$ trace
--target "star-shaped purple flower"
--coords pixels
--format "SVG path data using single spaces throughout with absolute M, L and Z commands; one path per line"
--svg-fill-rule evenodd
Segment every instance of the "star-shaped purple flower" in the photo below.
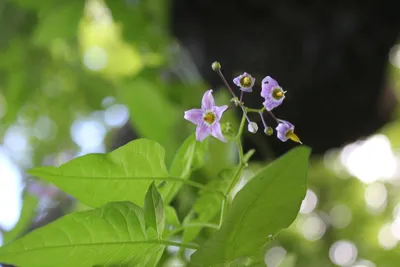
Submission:
M 251 75 L 245 72 L 241 75 L 240 75 L 233 79 L 233 82 L 244 92 L 252 92 L 252 87 L 254 86 L 255 80 Z
M 207 136 L 211 135 L 220 140 L 224 142 L 227 142 L 222 133 L 220 124 L 220 120 L 224 111 L 229 107 L 226 105 L 220 106 L 216 106 L 212 92 L 212 88 L 203 94 L 201 109 L 193 109 L 185 111 L 184 118 L 189 121 L 197 125 L 196 134 L 196 140 L 202 142 Z
M 279 122 L 280 122 L 276 128 L 277 134 L 278 140 L 279 138 L 282 142 L 286 142 L 289 138 L 290 139 L 295 142 L 300 143 L 302 143 L 299 138 L 294 132 L 294 125 L 287 121 L 283 120 L 279 120 Z
M 269 76 L 266 76 L 262 81 L 262 85 L 261 96 L 266 99 L 263 103 L 263 104 L 267 110 L 268 111 L 270 111 L 282 104 L 283 101 L 285 97 L 285 92 L 279 85 L 276 80 Z

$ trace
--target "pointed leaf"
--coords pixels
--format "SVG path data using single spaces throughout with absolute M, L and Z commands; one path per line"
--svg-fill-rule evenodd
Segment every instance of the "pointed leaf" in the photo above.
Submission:
M 156 186 L 152 183 L 147 192 L 146 197 L 145 195 L 144 210 L 146 225 L 156 230 L 158 237 L 161 237 L 163 233 L 165 225 L 165 215 L 164 211 L 163 202 L 161 196 L 158 192 Z
M 175 208 L 171 206 L 166 206 L 165 209 L 166 218 L 166 222 L 167 226 L 172 227 L 178 227 L 180 226 L 180 222 L 177 214 Z
M 308 166 L 309 149 L 305 147 L 299 147 L 292 150 L 272 163 L 262 170 L 240 190 L 234 199 L 230 209 L 219 231 L 192 255 L 191 260 L 195 263 L 200 263 L 206 266 L 231 261 L 238 257 L 258 254 L 263 247 L 270 239 L 273 236 L 283 229 L 288 227 L 293 222 L 297 215 L 302 201 L 306 192 L 306 181 Z
M 82 267 L 98 265 L 105 266 L 147 266 L 142 263 L 150 260 L 154 255 L 147 253 L 159 250 L 163 245 L 155 238 L 149 237 L 145 229 L 145 223 L 142 209 L 130 202 L 114 202 L 93 210 L 70 214 L 44 227 L 35 230 L 15 242 L 0 248 L 0 262 L 12 264 L 19 266 L 42 267 L 51 267 L 55 266 L 64 267 Z
M 158 144 L 152 141 L 144 139 L 137 139 L 107 154 L 89 154 L 75 159 L 59 167 L 41 167 L 32 169 L 28 171 L 29 174 L 39 177 L 54 184 L 87 205 L 94 207 L 98 207 L 108 202 L 115 201 L 130 201 L 142 206 L 147 189 L 154 180 L 153 179 L 169 177 L 164 162 L 164 149 Z

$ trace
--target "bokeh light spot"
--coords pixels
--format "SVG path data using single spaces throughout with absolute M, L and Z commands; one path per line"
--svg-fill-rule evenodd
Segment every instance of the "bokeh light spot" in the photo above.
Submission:
M 350 223 L 352 219 L 352 213 L 350 209 L 347 205 L 340 204 L 335 206 L 331 209 L 331 210 L 329 214 L 331 221 L 332 225 L 337 228 L 341 229 L 347 227 Z
M 287 253 L 285 249 L 283 247 L 277 246 L 275 247 L 273 247 L 270 249 L 268 251 L 265 255 L 265 264 L 269 267 L 276 267 L 280 265 L 283 261 L 285 258 Z
M 19 218 L 22 205 L 21 193 L 22 189 L 22 177 L 18 168 L 7 156 L 4 152 L 4 150 L 0 150 L 0 225 L 3 229 L 8 231 L 12 229 L 17 222 Z
M 397 246 L 398 241 L 395 237 L 392 232 L 392 224 L 388 223 L 385 223 L 380 229 L 378 233 L 378 241 L 380 245 L 383 249 L 389 250 L 395 248 L 393 247 Z
M 101 147 L 102 147 L 104 138 L 105 138 L 106 130 L 103 124 L 96 120 L 90 119 L 83 120 L 79 119 L 74 122 L 71 127 L 71 135 L 73 140 L 82 150 L 87 151 L 94 151 Z
M 376 267 L 376 266 L 373 262 L 366 260 L 361 260 L 359 261 L 354 265 L 351 267 Z
M 301 231 L 302 233 L 305 238 L 312 241 L 320 239 L 324 234 L 326 230 L 326 226 L 324 222 L 317 214 L 313 213 L 312 213 L 305 218 L 303 224 L 302 222 Z
M 98 71 L 102 69 L 106 66 L 107 62 L 107 53 L 104 48 L 97 46 L 93 46 L 88 48 L 84 54 L 84 63 L 87 68 L 94 71 Z
M 366 188 L 364 196 L 368 211 L 375 213 L 383 211 L 386 206 L 387 200 L 387 191 L 385 185 L 381 183 L 373 183 L 375 184 L 371 184 Z
M 333 263 L 340 266 L 347 266 L 353 264 L 357 258 L 358 252 L 356 247 L 352 242 L 344 240 L 342 240 L 335 242 L 331 247 L 329 253 L 330 258 Z
M 120 127 L 124 125 L 128 120 L 129 116 L 129 112 L 128 108 L 124 105 L 120 104 L 116 104 L 112 106 L 108 108 L 107 108 L 104 114 L 104 120 L 108 127 Z
M 45 116 L 40 116 L 37 120 L 34 127 L 33 132 L 36 138 L 40 140 L 48 140 L 54 138 L 56 131 L 57 127 L 56 125 L 49 117 Z
M 348 145 L 343 149 L 340 157 L 343 165 L 345 166 L 349 173 L 353 175 L 365 183 L 371 183 L 380 179 L 385 180 L 389 180 L 394 178 L 396 174 L 398 166 L 396 159 L 391 147 L 390 140 L 384 135 L 375 135 L 365 141 L 361 141 Z
M 306 214 L 310 213 L 316 208 L 318 200 L 317 196 L 312 190 L 308 189 L 305 197 L 301 204 L 300 213 Z

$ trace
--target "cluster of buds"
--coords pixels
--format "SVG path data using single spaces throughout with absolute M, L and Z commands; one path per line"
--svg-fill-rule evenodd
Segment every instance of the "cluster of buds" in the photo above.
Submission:
M 258 130 L 258 126 L 256 122 L 250 121 L 246 112 L 255 112 L 259 113 L 264 129 L 264 133 L 270 137 L 273 133 L 273 129 L 265 123 L 264 114 L 265 110 L 275 120 L 277 124 L 276 128 L 277 138 L 284 142 L 290 139 L 295 142 L 301 143 L 300 139 L 294 132 L 294 125 L 287 121 L 277 118 L 271 111 L 280 106 L 285 98 L 286 90 L 285 92 L 275 79 L 269 76 L 265 77 L 261 83 L 261 91 L 260 95 L 264 98 L 263 107 L 259 109 L 251 109 L 245 106 L 243 100 L 244 93 L 251 93 L 255 84 L 255 78 L 246 72 L 233 79 L 233 83 L 238 86 L 241 92 L 240 97 L 236 96 L 221 71 L 221 65 L 217 62 L 213 62 L 212 68 L 221 78 L 233 96 L 232 101 L 234 105 L 241 108 L 248 123 L 248 131 L 255 134 Z M 212 89 L 205 92 L 202 100 L 201 109 L 192 109 L 185 112 L 184 118 L 189 121 L 197 125 L 196 134 L 197 141 L 203 141 L 207 136 L 211 135 L 220 140 L 226 142 L 221 130 L 220 120 L 224 112 L 228 109 L 228 105 L 216 106 L 212 93 Z

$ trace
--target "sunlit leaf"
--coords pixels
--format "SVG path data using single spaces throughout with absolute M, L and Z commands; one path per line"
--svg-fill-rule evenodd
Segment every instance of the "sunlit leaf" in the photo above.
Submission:
M 144 136 L 159 143 L 167 149 L 167 158 L 172 158 L 173 154 L 176 150 L 179 144 L 177 144 L 174 135 L 176 122 L 183 119 L 183 113 L 179 114 L 178 110 L 160 91 L 160 84 L 140 78 L 136 78 L 123 83 L 119 92 L 119 98 L 129 109 L 131 122 L 136 133 L 140 136 Z
M 163 233 L 165 225 L 165 216 L 162 198 L 153 182 L 147 192 L 146 197 L 145 195 L 144 210 L 146 225 L 156 230 L 158 236 L 161 237 Z
M 242 256 L 246 256 L 257 255 L 266 243 L 281 230 L 288 227 L 293 222 L 297 215 L 302 201 L 306 192 L 306 182 L 308 166 L 309 149 L 305 147 L 299 147 L 292 150 L 272 163 L 262 170 L 240 190 L 234 199 L 230 209 L 219 231 L 192 255 L 191 260 L 195 263 L 200 263 L 207 266 L 217 263 L 227 262 Z
M 29 174 L 39 177 L 54 184 L 66 192 L 74 196 L 85 204 L 93 207 L 97 207 L 111 201 L 131 201 L 141 206 L 148 188 L 153 181 L 158 178 L 157 183 L 162 178 L 168 179 L 168 173 L 164 161 L 164 149 L 158 144 L 152 141 L 144 139 L 137 139 L 107 154 L 89 154 L 75 159 L 59 167 L 41 167 L 32 169 L 28 171 Z
M 70 214 L 46 226 L 33 231 L 22 238 L 6 246 L 0 248 L 0 261 L 18 266 L 43 267 L 51 267 L 55 266 L 64 267 L 83 267 L 99 265 L 104 266 L 149 266 L 145 263 L 154 261 L 153 257 L 160 256 L 152 254 L 163 248 L 163 243 L 156 238 L 149 236 L 145 229 L 145 224 L 143 210 L 132 203 L 126 202 L 115 202 L 93 210 Z

